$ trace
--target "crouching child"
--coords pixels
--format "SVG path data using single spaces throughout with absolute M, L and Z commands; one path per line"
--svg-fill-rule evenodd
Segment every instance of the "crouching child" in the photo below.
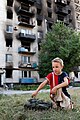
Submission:
M 53 107 L 55 108 L 59 107 L 68 109 L 72 109 L 73 107 L 71 100 L 70 94 L 68 93 L 67 89 L 66 89 L 69 84 L 70 80 L 69 81 L 68 74 L 64 71 L 62 71 L 62 70 L 64 66 L 63 60 L 60 58 L 58 57 L 52 60 L 52 70 L 54 70 L 45 77 L 46 78 L 45 81 L 42 82 L 39 86 L 36 91 L 32 93 L 32 97 L 35 97 L 42 88 L 47 84 L 51 85 L 50 86 L 50 97 L 53 103 Z

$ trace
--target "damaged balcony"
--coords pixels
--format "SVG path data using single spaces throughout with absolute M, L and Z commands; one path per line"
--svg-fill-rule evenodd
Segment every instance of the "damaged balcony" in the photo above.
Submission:
M 19 8 L 18 6 L 17 14 L 27 15 L 28 16 L 33 17 L 35 13 L 34 14 L 34 9 L 33 9 L 27 5 L 24 5 L 23 2 Z
M 67 0 L 55 0 L 55 3 L 60 5 L 65 6 L 67 5 Z
M 37 0 L 18 0 L 16 1 L 23 2 L 29 4 L 35 4 L 33 3 Z
M 33 42 L 34 42 L 34 41 L 36 38 L 37 37 L 33 34 L 26 34 L 28 33 L 25 34 L 20 32 L 17 38 L 22 41 Z
M 19 47 L 18 49 L 18 53 L 23 54 L 29 55 L 33 55 L 37 52 L 33 51 L 27 51 L 29 50 L 24 47 Z
M 28 17 L 21 15 L 19 16 L 18 17 L 18 25 L 23 26 L 30 27 L 31 28 L 35 27 L 34 22 L 33 24 L 33 20 Z
M 69 25 L 69 18 L 64 18 L 64 21 L 63 21 L 65 25 Z
M 56 13 L 59 14 L 64 15 L 68 15 L 68 9 L 65 7 L 57 6 L 56 9 Z

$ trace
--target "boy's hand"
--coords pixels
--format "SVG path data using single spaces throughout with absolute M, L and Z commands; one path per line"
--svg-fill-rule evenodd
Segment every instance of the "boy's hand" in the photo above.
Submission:
M 35 97 L 38 93 L 38 91 L 36 91 L 32 93 L 32 97 Z
M 57 90 L 57 89 L 56 85 L 52 90 L 52 92 L 51 90 L 52 94 L 56 94 Z

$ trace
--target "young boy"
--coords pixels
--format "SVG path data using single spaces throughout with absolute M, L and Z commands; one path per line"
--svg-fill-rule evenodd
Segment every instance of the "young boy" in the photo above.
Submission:
M 36 91 L 32 93 L 32 97 L 36 96 L 41 89 L 48 83 L 50 86 L 50 97 L 53 102 L 53 106 L 56 107 L 58 106 L 66 108 L 71 108 L 71 105 L 70 96 L 67 91 L 66 88 L 68 86 L 69 82 L 68 76 L 66 72 L 62 71 L 63 67 L 64 67 L 63 60 L 58 57 L 52 60 L 52 66 L 53 72 L 49 73 L 46 77 L 46 80 L 40 84 Z

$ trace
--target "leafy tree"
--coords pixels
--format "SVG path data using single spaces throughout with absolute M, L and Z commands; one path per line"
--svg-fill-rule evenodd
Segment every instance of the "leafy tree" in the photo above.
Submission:
M 64 62 L 64 70 L 67 70 L 65 71 L 70 72 L 73 68 L 75 66 L 79 66 L 80 64 L 80 34 L 78 33 L 74 30 L 64 25 L 63 23 L 59 22 L 60 23 L 56 23 L 52 26 L 52 30 L 46 34 L 44 41 L 43 39 L 40 46 L 41 47 L 39 55 L 39 72 L 41 77 L 43 77 L 47 75 L 48 73 L 52 71 L 52 66 L 51 61 L 54 59 L 52 58 L 58 57 L 62 58 Z

